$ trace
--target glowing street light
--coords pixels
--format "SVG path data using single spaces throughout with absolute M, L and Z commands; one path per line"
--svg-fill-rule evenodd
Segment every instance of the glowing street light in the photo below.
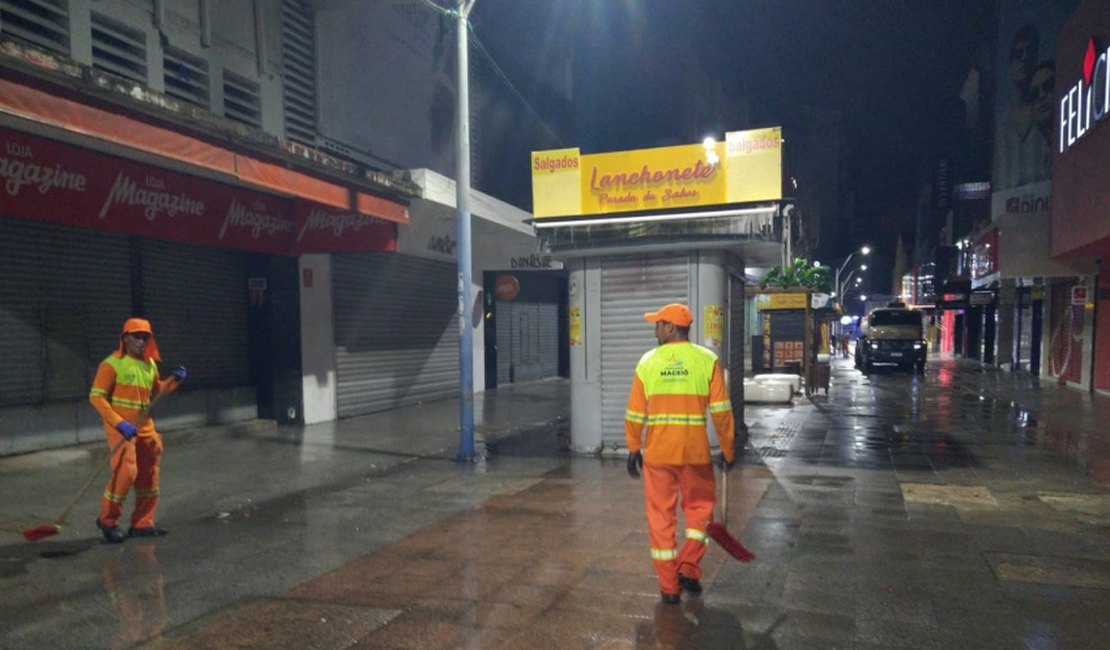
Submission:
M 871 251 L 870 246 L 863 246 L 857 251 L 852 252 L 837 271 L 835 275 L 834 286 L 835 292 L 838 294 L 843 295 L 842 286 L 840 280 L 842 274 L 854 256 L 858 253 L 865 256 L 869 255 Z M 866 265 L 862 265 L 861 270 L 866 270 Z

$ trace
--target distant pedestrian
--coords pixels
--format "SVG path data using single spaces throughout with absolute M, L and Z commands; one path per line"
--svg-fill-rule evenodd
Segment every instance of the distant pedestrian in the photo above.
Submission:
M 133 485 L 136 496 L 128 537 L 156 537 L 168 534 L 167 530 L 155 525 L 154 518 L 159 496 L 159 470 L 163 447 L 162 438 L 151 419 L 136 425 L 154 397 L 161 393 L 175 390 L 186 377 L 185 367 L 176 367 L 170 379 L 160 379 L 156 362 L 161 360 L 149 321 L 132 317 L 123 325 L 118 348 L 101 362 L 89 394 L 89 401 L 102 417 L 109 447 L 114 448 L 121 440 L 134 441 L 122 445 L 110 461 L 112 473 L 102 497 L 97 526 L 110 544 L 124 542 L 124 535 L 118 526 L 123 503 Z
M 840 344 L 842 356 L 845 358 L 849 358 L 850 335 L 846 332 L 840 336 Z
M 672 303 L 644 317 L 654 324 L 658 347 L 644 354 L 636 368 L 625 414 L 625 434 L 629 454 L 626 471 L 637 479 L 642 468 L 651 554 L 660 585 L 662 601 L 668 604 L 679 603 L 681 588 L 695 595 L 702 592 L 700 562 L 706 552 L 707 532 L 716 501 L 716 488 L 707 431 L 707 410 L 711 414 L 720 442 L 722 471 L 730 470 L 734 462 L 734 420 L 726 382 L 716 353 L 689 341 L 689 330 L 694 317 L 686 305 Z M 681 550 L 676 549 L 677 502 L 680 493 L 686 525 L 686 541 Z M 640 437 L 646 423 L 646 436 Z

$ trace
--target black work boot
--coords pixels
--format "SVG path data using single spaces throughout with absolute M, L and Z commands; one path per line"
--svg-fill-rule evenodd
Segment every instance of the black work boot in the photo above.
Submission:
M 122 532 L 118 526 L 108 526 L 104 524 L 97 518 L 96 523 L 97 527 L 102 533 L 107 543 L 115 544 L 122 543 L 125 538 Z
M 693 595 L 699 595 L 702 593 L 703 589 L 698 579 L 689 578 L 680 574 L 678 578 L 679 583 L 682 588 Z
M 679 594 L 675 593 L 675 594 L 665 592 L 661 592 L 661 599 L 664 604 L 679 604 L 681 599 Z
M 139 528 L 133 526 L 129 528 L 128 537 L 160 537 L 168 535 L 170 533 L 167 529 L 156 526 Z

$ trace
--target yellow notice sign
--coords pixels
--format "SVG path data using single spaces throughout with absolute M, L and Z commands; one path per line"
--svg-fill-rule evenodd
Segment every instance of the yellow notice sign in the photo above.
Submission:
M 782 198 L 782 139 L 780 126 L 746 131 L 730 132 L 726 134 L 726 160 L 728 195 L 728 202 L 744 202 L 778 200 Z
M 719 163 L 724 152 L 723 142 L 707 149 L 703 144 L 654 148 L 583 156 L 581 176 L 582 214 L 597 214 L 625 211 L 663 209 L 719 204 L 726 202 L 726 182 Z
M 775 293 L 759 294 L 756 299 L 757 309 L 765 310 L 806 309 L 808 300 L 808 294 L 799 292 L 800 293 Z
M 581 213 L 580 187 L 580 172 L 581 158 L 578 147 L 564 149 L 533 152 L 531 157 L 532 163 L 533 211 L 535 217 L 577 215 Z
M 704 343 L 707 347 L 714 348 L 720 348 L 723 339 L 724 325 L 724 308 L 720 305 L 706 305 L 703 310 L 703 333 Z
M 581 346 L 583 342 L 582 335 L 582 319 L 580 307 L 571 307 L 569 310 L 569 342 L 572 347 L 577 347 Z

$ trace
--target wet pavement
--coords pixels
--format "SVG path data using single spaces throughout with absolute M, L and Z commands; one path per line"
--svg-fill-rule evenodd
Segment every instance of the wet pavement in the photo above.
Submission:
M 712 546 L 704 564 L 706 594 L 673 607 L 661 604 L 648 552 L 640 483 L 627 478 L 623 461 L 570 456 L 560 449 L 567 432 L 569 385 L 563 380 L 517 385 L 485 395 L 477 405 L 490 454 L 482 463 L 455 463 L 457 409 L 453 400 L 325 425 L 280 428 L 264 423 L 168 434 L 159 522 L 173 531 L 167 538 L 104 545 L 94 527 L 96 495 L 85 497 L 60 535 L 30 544 L 18 534 L 26 526 L 49 523 L 95 467 L 100 447 L 81 447 L 0 460 L 0 648 L 1103 648 L 1110 637 L 1110 454 L 1104 416 L 1110 400 L 953 360 L 931 363 L 923 376 L 881 370 L 868 378 L 837 359 L 830 395 L 796 399 L 793 407 L 748 407 L 750 438 L 730 481 L 728 525 L 758 556 L 751 564 L 738 564 Z

